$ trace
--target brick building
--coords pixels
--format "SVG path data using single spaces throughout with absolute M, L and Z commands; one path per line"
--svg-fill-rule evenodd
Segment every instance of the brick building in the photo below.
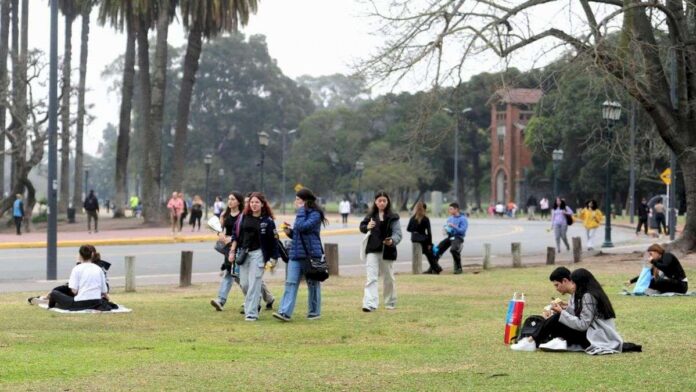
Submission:
M 532 166 L 531 152 L 524 144 L 524 130 L 528 121 L 534 115 L 534 108 L 542 96 L 542 91 L 538 89 L 517 89 L 507 88 L 496 91 L 489 101 L 491 109 L 491 203 L 515 201 L 518 206 L 523 206 L 524 190 L 524 184 L 526 169 Z

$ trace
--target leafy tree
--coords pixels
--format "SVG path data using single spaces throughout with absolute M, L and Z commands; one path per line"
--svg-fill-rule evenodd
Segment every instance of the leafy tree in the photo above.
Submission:
M 312 100 L 317 108 L 330 109 L 334 109 L 343 106 L 350 108 L 355 108 L 370 99 L 370 89 L 366 86 L 366 82 L 364 78 L 358 75 L 352 75 L 334 74 L 332 75 L 320 76 L 316 77 L 308 75 L 303 75 L 296 79 L 299 84 L 307 88 L 311 91 Z

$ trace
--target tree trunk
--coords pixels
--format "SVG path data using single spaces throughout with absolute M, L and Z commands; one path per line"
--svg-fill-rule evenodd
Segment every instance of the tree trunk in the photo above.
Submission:
M 114 218 L 124 217 L 124 207 L 127 201 L 127 196 L 126 192 L 127 184 L 127 172 L 130 143 L 131 120 L 132 102 L 134 90 L 135 40 L 136 36 L 135 27 L 130 17 L 126 22 L 126 46 L 122 84 L 122 99 L 120 111 L 119 126 L 116 155 L 115 184 L 116 191 L 114 199 Z M 130 9 L 126 15 L 131 14 Z
M 81 42 L 79 72 L 77 117 L 76 134 L 75 159 L 73 197 L 73 205 L 77 208 L 82 205 L 83 196 L 82 198 L 83 183 L 82 179 L 83 165 L 83 143 L 85 112 L 85 93 L 88 51 L 89 27 L 91 8 L 86 6 L 81 10 Z
M 66 213 L 70 197 L 70 184 L 69 180 L 70 174 L 70 159 L 69 155 L 70 149 L 70 100 L 71 78 L 71 62 L 72 48 L 71 44 L 72 30 L 72 24 L 74 20 L 74 16 L 70 14 L 65 15 L 64 51 L 62 75 L 62 92 L 61 115 L 61 146 L 60 185 L 58 209 L 59 213 Z
M 145 136 L 148 156 L 143 187 L 143 214 L 146 223 L 154 223 L 162 221 L 164 215 L 160 200 L 161 178 L 161 140 L 166 84 L 167 56 L 167 39 L 169 23 L 169 1 L 161 1 L 156 28 L 157 32 L 153 71 L 151 85 L 151 93 L 150 120 L 147 124 Z
M 0 200 L 4 197 L 5 191 L 5 154 L 6 108 L 4 104 L 7 100 L 8 82 L 8 76 L 7 61 L 9 46 L 9 35 L 10 15 L 11 5 L 10 0 L 2 0 L 0 7 Z
M 696 152 L 690 150 L 678 156 L 678 161 L 683 173 L 687 207 L 687 212 L 685 216 L 686 221 L 684 229 L 681 236 L 676 242 L 676 246 L 683 251 L 693 251 L 696 247 L 696 168 Z
M 19 0 L 11 0 L 11 20 L 10 24 L 11 30 L 11 49 L 10 53 L 12 64 L 12 96 L 13 106 L 16 107 L 18 99 L 19 77 L 20 72 L 16 72 L 19 66 Z M 10 189 L 14 189 L 16 183 L 15 168 L 14 162 L 16 157 L 15 150 L 14 148 L 11 154 L 10 171 Z M 12 115 L 12 122 L 16 121 L 16 115 Z
M 200 23 L 194 23 L 189 33 L 188 40 L 187 49 L 184 60 L 184 69 L 179 96 L 176 123 L 176 130 L 174 144 L 174 161 L 171 186 L 173 190 L 180 190 L 185 174 L 186 147 L 187 141 L 188 120 L 193 89 L 201 52 L 202 38 Z
M 146 222 L 156 222 L 156 217 L 151 209 L 154 202 L 156 206 L 158 194 L 153 195 L 154 189 L 152 172 L 149 170 L 151 154 L 148 151 L 156 147 L 152 144 L 152 137 L 150 136 L 151 98 L 151 92 L 150 75 L 148 31 L 149 25 L 148 21 L 144 19 L 144 16 L 140 16 L 137 36 L 138 52 L 138 59 L 141 95 L 141 107 L 139 111 L 142 116 L 142 129 L 140 133 L 142 137 L 141 144 L 145 146 L 143 159 L 142 192 L 143 216 Z M 157 146 L 157 151 L 159 154 L 159 146 Z
M 28 21 L 29 17 L 28 8 L 28 0 L 22 0 L 20 21 L 19 22 L 19 36 L 17 40 L 16 61 L 13 67 L 13 80 L 15 116 L 12 120 L 16 123 L 13 132 L 13 151 L 12 155 L 13 159 L 13 189 L 20 189 L 20 192 L 12 192 L 15 193 L 23 193 L 24 186 L 21 180 L 26 175 L 22 173 L 26 163 L 27 151 L 26 147 L 27 135 L 27 104 L 26 100 L 27 90 L 27 66 L 28 44 Z M 14 8 L 14 13 L 17 14 L 18 8 Z M 13 44 L 16 42 L 13 36 Z M 13 25 L 13 32 L 16 30 Z

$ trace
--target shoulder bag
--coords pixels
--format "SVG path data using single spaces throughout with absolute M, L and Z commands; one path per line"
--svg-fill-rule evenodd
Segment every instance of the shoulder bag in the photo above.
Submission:
M 235 226 L 235 233 L 238 245 L 235 256 L 235 263 L 238 265 L 243 265 L 248 254 L 248 249 L 241 247 L 240 237 L 241 229 L 241 225 L 243 218 L 243 214 L 240 214 Z
M 327 280 L 329 276 L 328 265 L 325 259 L 325 255 L 323 250 L 323 246 L 321 246 L 322 256 L 319 258 L 312 257 L 307 248 L 302 235 L 298 230 L 298 234 L 300 235 L 300 240 L 307 256 L 309 262 L 309 266 L 306 272 L 305 271 L 305 276 L 309 279 L 321 282 Z

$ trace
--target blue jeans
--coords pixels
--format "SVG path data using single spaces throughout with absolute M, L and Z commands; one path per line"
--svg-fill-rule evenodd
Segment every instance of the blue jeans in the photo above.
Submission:
M 291 317 L 295 307 L 300 279 L 305 273 L 309 265 L 309 260 L 290 260 L 287 267 L 287 274 L 284 292 L 279 310 L 280 313 L 288 317 Z M 308 287 L 308 317 L 319 316 L 321 312 L 321 283 L 317 281 L 306 279 Z
M 224 306 L 227 300 L 230 291 L 235 281 L 239 284 L 239 278 L 233 277 L 229 271 L 225 271 L 224 275 L 221 280 L 218 295 L 218 302 Z

